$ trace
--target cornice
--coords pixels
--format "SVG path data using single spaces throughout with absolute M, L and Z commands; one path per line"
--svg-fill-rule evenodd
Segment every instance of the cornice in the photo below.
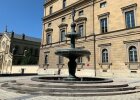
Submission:
M 72 8 L 77 8 L 77 7 L 82 5 L 84 3 L 89 2 L 93 2 L 93 0 L 80 0 L 70 5 L 63 9 L 61 9 L 55 12 L 50 15 L 43 17 L 43 21 L 47 20 L 58 15 L 60 15 L 65 12 L 71 11 Z
M 58 1 L 59 0 L 47 0 L 47 2 L 45 2 L 44 7 L 46 7 Z
M 85 17 L 80 17 L 76 19 L 75 22 L 83 21 L 87 21 L 87 18 Z
M 110 14 L 110 12 L 108 12 L 98 15 L 98 19 L 99 18 L 106 16 L 109 16 Z
M 63 27 L 67 27 L 69 25 L 65 23 L 61 23 L 58 27 L 60 28 Z
M 48 28 L 44 31 L 49 32 L 54 30 L 52 28 Z
M 123 11 L 127 9 L 133 8 L 137 7 L 137 3 L 135 3 L 121 8 L 122 10 Z
M 98 47 L 109 46 L 111 46 L 111 43 L 108 43 L 104 44 L 99 44 Z

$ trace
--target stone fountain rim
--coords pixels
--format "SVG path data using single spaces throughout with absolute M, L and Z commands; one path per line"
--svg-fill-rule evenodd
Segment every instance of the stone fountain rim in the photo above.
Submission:
M 84 78 L 97 79 L 102 79 L 104 80 L 92 81 L 86 81 L 88 80 L 84 81 L 72 81 L 68 80 L 70 81 L 66 80 L 54 80 L 40 79 L 41 78 L 66 78 L 68 77 L 56 76 L 52 76 L 54 77 L 50 76 L 51 77 L 48 76 L 43 76 L 45 77 L 41 76 L 43 77 L 34 77 L 30 80 L 34 81 L 41 82 L 56 83 L 66 83 L 79 84 L 92 84 L 105 83 L 110 83 L 114 81 L 112 80 L 107 78 L 103 78 L 91 77 L 78 77 L 80 78 Z

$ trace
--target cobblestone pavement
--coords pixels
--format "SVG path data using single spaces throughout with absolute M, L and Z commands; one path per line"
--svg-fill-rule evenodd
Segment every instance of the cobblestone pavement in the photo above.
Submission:
M 140 93 L 129 94 L 125 95 L 120 95 L 106 96 L 88 97 L 59 97 L 51 96 L 35 95 L 23 94 L 11 92 L 0 89 L 0 100 L 140 100 Z M 12 80 L 23 79 L 32 78 L 30 77 L 0 77 L 0 84 L 1 84 L 6 81 Z M 132 85 L 140 86 L 140 78 L 139 80 L 137 79 L 126 79 L 129 80 L 129 84 Z M 118 80 L 122 80 L 122 81 L 125 79 L 115 79 Z

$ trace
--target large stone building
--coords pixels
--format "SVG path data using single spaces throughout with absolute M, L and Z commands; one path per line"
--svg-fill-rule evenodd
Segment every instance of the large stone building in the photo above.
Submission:
M 3 32 L 5 33 L 0 33 L 0 73 L 11 73 L 12 71 L 12 66 L 15 65 L 38 65 L 39 54 L 39 50 L 41 41 L 39 38 L 35 38 L 27 36 L 26 37 L 24 33 L 23 35 L 16 34 L 13 32 Z
M 58 74 L 63 74 L 63 75 L 67 74 L 67 64 L 68 60 L 62 57 L 55 56 L 56 49 L 61 48 L 68 48 L 70 43 L 69 39 L 64 36 L 71 31 L 71 21 L 72 23 L 71 12 L 72 8 L 75 8 L 76 12 L 75 22 L 77 26 L 76 27 L 76 31 L 80 33 L 81 37 L 76 40 L 76 44 L 77 48 L 86 49 L 90 50 L 91 54 L 90 57 L 77 58 L 78 65 L 77 70 L 77 75 L 88 75 L 92 76 L 96 75 L 103 76 L 134 76 L 140 76 L 140 18 L 140 0 L 46 0 L 44 7 L 43 27 L 42 40 L 42 45 L 40 53 L 40 59 L 39 63 L 40 65 L 40 70 L 44 70 L 44 73 L 51 74 L 56 74 L 58 70 Z M 61 72 L 59 73 L 58 69 L 61 69 Z

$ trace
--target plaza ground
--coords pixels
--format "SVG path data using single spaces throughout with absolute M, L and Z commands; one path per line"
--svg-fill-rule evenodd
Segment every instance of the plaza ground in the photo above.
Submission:
M 62 96 L 58 97 L 54 96 L 41 95 L 37 95 L 23 94 L 17 93 L 10 91 L 3 90 L 0 86 L 0 100 L 140 100 L 140 92 L 138 93 L 130 94 L 122 95 L 118 95 L 102 96 L 96 96 L 80 97 L 66 97 Z M 130 86 L 135 86 L 140 87 L 140 79 L 138 78 L 114 78 L 115 81 L 119 81 L 117 80 L 124 82 L 128 82 Z M 31 78 L 32 77 L 36 77 L 34 76 L 21 76 L 19 77 L 0 77 L 0 85 L 8 81 L 15 80 L 23 80 L 23 81 Z

